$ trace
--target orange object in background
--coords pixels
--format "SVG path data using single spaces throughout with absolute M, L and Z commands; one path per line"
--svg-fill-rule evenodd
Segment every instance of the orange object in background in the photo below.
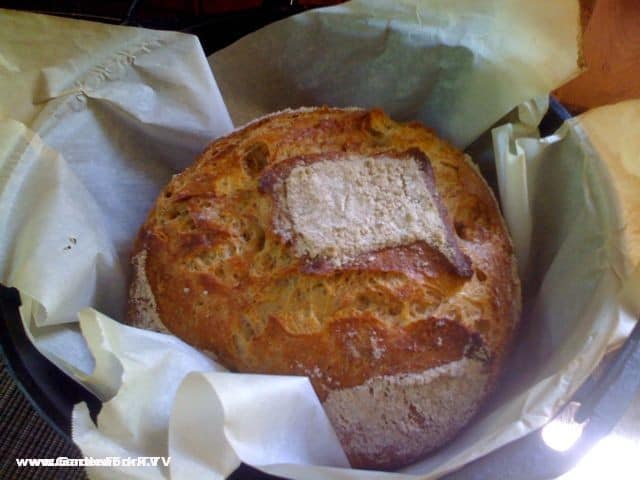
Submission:
M 580 112 L 597 106 L 614 103 L 631 98 L 640 98 L 640 0 L 582 0 L 583 12 L 583 20 L 586 24 L 583 39 L 583 51 L 586 68 L 584 73 L 558 89 L 554 93 L 558 99 L 574 113 Z

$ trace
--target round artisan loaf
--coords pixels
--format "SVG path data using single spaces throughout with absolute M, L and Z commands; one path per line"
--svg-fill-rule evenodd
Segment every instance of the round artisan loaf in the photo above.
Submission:
M 192 166 L 174 177 L 162 192 L 139 233 L 133 252 L 134 277 L 130 294 L 130 318 L 133 325 L 169 331 L 198 348 L 212 353 L 231 371 L 309 376 L 353 467 L 391 469 L 413 462 L 448 440 L 467 423 L 493 387 L 519 317 L 520 290 L 511 243 L 492 193 L 469 159 L 419 123 L 398 124 L 378 110 L 315 108 L 280 112 L 258 120 L 211 144 Z

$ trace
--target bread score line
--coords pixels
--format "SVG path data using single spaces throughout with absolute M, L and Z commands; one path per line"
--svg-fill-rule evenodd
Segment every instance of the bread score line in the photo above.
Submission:
M 520 314 L 520 289 L 512 246 L 494 196 L 470 159 L 417 122 L 399 124 L 379 110 L 321 108 L 282 111 L 257 120 L 211 144 L 192 166 L 173 178 L 163 191 L 138 234 L 133 253 L 134 276 L 130 292 L 130 321 L 138 326 L 171 332 L 196 347 L 213 353 L 221 364 L 233 371 L 308 376 L 333 425 L 353 467 L 391 469 L 413 462 L 450 439 L 469 421 L 494 387 Z

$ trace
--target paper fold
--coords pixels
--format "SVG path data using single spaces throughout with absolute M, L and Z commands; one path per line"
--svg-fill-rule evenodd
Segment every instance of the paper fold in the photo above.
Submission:
M 229 373 L 192 373 L 182 383 L 175 402 L 169 431 L 170 439 L 176 446 L 172 453 L 188 446 L 187 457 L 190 463 L 184 468 L 180 465 L 172 467 L 172 472 L 177 474 L 176 479 L 195 474 L 190 468 L 194 457 L 193 452 L 201 452 L 196 457 L 216 472 L 228 475 L 242 462 L 258 467 L 265 465 L 288 463 L 348 467 L 348 462 L 331 426 L 307 378 L 297 377 L 254 375 L 241 375 Z M 204 417 L 209 420 L 204 428 L 198 426 Z M 245 420 L 246 412 L 251 412 L 251 423 Z
M 105 238 L 104 227 L 99 220 L 99 210 L 92 197 L 58 153 L 46 145 L 39 135 L 15 120 L 0 117 L 0 135 L 5 146 L 0 163 L 1 180 L 0 203 L 0 223 L 4 233 L 0 250 L 0 269 L 3 281 L 38 299 L 47 313 L 36 318 L 37 326 L 50 325 L 74 321 L 78 311 L 88 304 L 94 304 L 109 311 L 109 304 L 121 304 L 124 298 L 110 289 L 97 290 L 98 285 L 124 283 L 124 276 L 112 246 Z
M 191 371 L 210 371 L 218 369 L 212 360 L 172 336 L 136 329 L 121 324 L 89 308 L 80 313 L 80 324 L 97 364 L 93 375 L 83 379 L 85 384 L 106 386 L 111 384 L 111 389 L 104 392 L 103 405 L 97 419 L 98 428 L 93 424 L 86 406 L 80 405 L 73 410 L 72 433 L 74 441 L 80 446 L 84 455 L 99 458 L 116 455 L 124 457 L 153 456 L 169 456 L 167 428 L 175 395 L 183 378 Z M 112 478 L 122 474 L 132 478 L 168 478 L 168 469 L 159 465 L 154 473 L 150 473 L 151 467 L 133 467 L 123 466 L 110 471 L 100 467 L 88 468 L 90 478 Z

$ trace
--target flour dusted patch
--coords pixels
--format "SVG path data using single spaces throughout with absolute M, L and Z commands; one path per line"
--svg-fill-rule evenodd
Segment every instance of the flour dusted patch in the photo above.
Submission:
M 148 282 L 146 271 L 146 264 L 147 250 L 142 250 L 136 255 L 131 260 L 133 267 L 133 280 L 130 289 L 130 301 L 135 311 L 134 322 L 133 326 L 163 333 L 170 333 L 161 321 L 158 312 L 155 298 Z
M 293 167 L 283 182 L 284 204 L 291 230 L 295 237 L 294 248 L 298 255 L 327 261 L 335 267 L 341 267 L 363 254 L 387 248 L 423 242 L 440 251 L 461 274 L 465 274 L 469 267 L 446 220 L 446 216 L 440 204 L 426 157 L 411 153 L 399 157 L 389 154 L 371 156 L 351 155 L 299 164 Z
M 352 463 L 360 463 L 360 459 L 375 456 L 381 465 L 388 465 L 402 459 L 409 462 L 421 457 L 424 453 L 441 444 L 470 419 L 486 389 L 488 377 L 483 363 L 472 359 L 463 359 L 418 373 L 374 377 L 360 386 L 331 391 L 323 405 L 343 444 L 348 446 L 346 453 Z

